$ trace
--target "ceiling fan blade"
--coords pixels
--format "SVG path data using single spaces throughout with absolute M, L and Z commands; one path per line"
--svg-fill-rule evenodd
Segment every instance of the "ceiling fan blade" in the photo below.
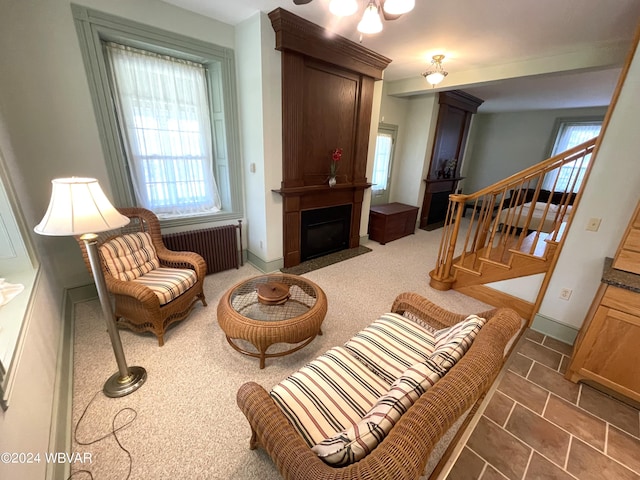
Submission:
M 296 5 L 302 5 L 310 3 L 313 0 L 293 0 L 293 3 Z

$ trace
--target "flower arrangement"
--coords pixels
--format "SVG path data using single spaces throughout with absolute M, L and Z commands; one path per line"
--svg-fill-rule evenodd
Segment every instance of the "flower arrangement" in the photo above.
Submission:
M 341 159 L 342 154 L 343 152 L 342 148 L 336 148 L 332 153 L 332 160 L 330 166 L 330 176 L 335 178 L 338 167 L 338 163 Z

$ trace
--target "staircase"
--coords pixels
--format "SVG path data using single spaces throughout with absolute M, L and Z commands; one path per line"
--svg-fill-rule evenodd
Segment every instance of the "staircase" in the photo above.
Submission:
M 550 276 L 572 212 L 577 206 L 580 196 L 579 186 L 588 175 L 590 160 L 597 137 L 472 194 L 453 194 L 450 198 L 436 266 L 430 273 L 430 286 L 439 290 L 454 289 L 494 305 L 509 305 L 526 318 L 532 318 L 535 304 L 485 286 L 489 283 L 537 274 L 545 274 L 544 285 Z

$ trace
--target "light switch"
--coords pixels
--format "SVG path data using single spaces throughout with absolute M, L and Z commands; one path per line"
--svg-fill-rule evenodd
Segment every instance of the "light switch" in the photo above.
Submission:
M 255 173 L 256 171 L 256 164 L 252 162 L 250 165 L 250 171 L 251 173 Z
M 586 229 L 586 230 L 595 232 L 598 231 L 601 222 L 601 218 L 590 218 L 587 224 Z

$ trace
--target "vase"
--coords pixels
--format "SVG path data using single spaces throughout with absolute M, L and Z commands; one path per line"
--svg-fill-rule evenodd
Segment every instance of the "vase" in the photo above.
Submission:
M 335 176 L 331 176 L 328 181 L 329 186 L 331 187 L 335 186 L 337 182 L 336 183 L 336 178 Z

